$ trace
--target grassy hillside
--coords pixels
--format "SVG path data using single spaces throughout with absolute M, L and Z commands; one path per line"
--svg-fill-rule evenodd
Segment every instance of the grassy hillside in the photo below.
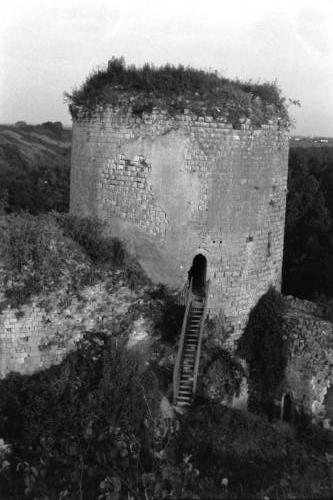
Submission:
M 6 125 L 0 125 L 0 212 L 11 212 L 19 210 L 27 210 L 34 214 L 54 209 L 60 211 L 67 211 L 69 202 L 69 182 L 71 135 L 71 130 L 63 128 L 60 122 L 46 122 L 41 125 L 29 125 L 19 122 L 18 126 Z

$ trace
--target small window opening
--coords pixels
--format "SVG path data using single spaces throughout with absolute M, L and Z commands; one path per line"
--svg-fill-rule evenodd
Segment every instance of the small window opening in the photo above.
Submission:
M 267 257 L 270 257 L 271 255 L 271 231 L 268 232 L 267 249 Z

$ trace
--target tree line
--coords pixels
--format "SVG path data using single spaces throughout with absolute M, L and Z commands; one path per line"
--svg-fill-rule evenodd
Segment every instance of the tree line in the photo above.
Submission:
M 313 300 L 332 299 L 333 295 L 333 147 L 291 147 L 289 157 L 289 168 L 285 239 L 283 274 L 283 293 Z

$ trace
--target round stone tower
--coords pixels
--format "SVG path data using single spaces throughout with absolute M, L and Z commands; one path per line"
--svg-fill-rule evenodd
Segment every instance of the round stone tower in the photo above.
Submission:
M 236 122 L 232 118 L 233 105 L 213 113 L 211 108 L 194 109 L 187 94 L 185 109 L 172 109 L 163 97 L 154 101 L 152 106 L 147 106 L 147 98 L 139 112 L 137 107 L 138 91 L 122 94 L 116 102 L 99 104 L 89 111 L 79 101 L 73 108 L 73 131 L 70 210 L 73 214 L 97 217 L 107 222 L 111 234 L 125 240 L 148 274 L 156 282 L 161 282 L 179 290 L 185 285 L 190 271 L 196 280 L 211 279 L 208 306 L 210 313 L 223 316 L 231 346 L 241 332 L 251 309 L 271 285 L 279 289 L 282 265 L 288 158 L 288 128 L 274 106 L 247 92 L 249 105 L 243 113 L 239 113 Z M 258 109 L 258 100 L 260 104 L 262 123 L 253 124 L 254 120 L 248 110 Z

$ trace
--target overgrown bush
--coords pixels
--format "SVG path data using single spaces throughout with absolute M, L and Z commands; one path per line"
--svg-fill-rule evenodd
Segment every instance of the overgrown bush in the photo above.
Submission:
M 0 383 L 0 435 L 12 444 L 11 475 L 8 482 L 14 498 L 20 498 L 25 488 L 28 498 L 43 498 L 58 499 L 62 491 L 69 495 L 62 498 L 81 499 L 96 498 L 100 483 L 108 476 L 119 484 L 124 496 L 134 488 L 139 495 L 138 472 L 141 476 L 140 460 L 145 453 L 149 453 L 150 434 L 148 421 L 153 424 L 158 396 L 157 382 L 153 375 L 148 373 L 140 375 L 135 357 L 127 351 L 121 338 L 115 339 L 98 333 L 88 336 L 79 344 L 78 349 L 67 357 L 62 364 L 32 376 L 12 374 Z
M 264 407 L 270 406 L 271 401 L 280 383 L 283 381 L 284 373 L 287 363 L 287 345 L 282 327 L 282 316 L 284 312 L 284 303 L 281 295 L 271 287 L 266 294 L 262 296 L 251 312 L 244 333 L 238 342 L 237 353 L 241 358 L 245 359 L 249 366 L 249 406 L 255 409 L 258 405 Z
M 244 371 L 240 363 L 225 350 L 221 349 L 216 349 L 203 359 L 200 366 L 200 372 L 198 388 L 199 393 L 212 400 L 221 402 L 226 404 L 231 402 L 233 397 L 238 397 L 240 392 L 241 383 L 244 376 L 245 376 Z
M 14 215 L 7 216 L 2 228 L 2 237 L 0 245 L 0 252 L 3 259 L 4 272 L 3 286 L 6 297 L 15 305 L 22 303 L 31 295 L 55 289 L 62 282 L 70 280 L 70 276 L 80 276 L 88 270 L 89 266 L 87 258 L 74 242 L 69 239 L 64 239 L 63 234 L 52 215 L 43 215 L 35 217 L 27 213 L 22 213 Z
M 57 214 L 56 217 L 65 234 L 80 245 L 95 264 L 99 265 L 107 263 L 113 267 L 121 269 L 124 277 L 132 289 L 138 288 L 148 284 L 149 280 L 139 263 L 129 254 L 124 245 L 118 238 L 106 237 L 103 233 L 105 226 L 100 220 L 94 218 L 80 217 L 67 214 Z
M 123 263 L 125 252 L 121 242 L 110 239 L 103 238 L 102 233 L 105 225 L 99 220 L 95 218 L 81 217 L 75 216 L 68 214 L 55 214 L 58 223 L 63 230 L 65 235 L 78 243 L 84 250 L 89 257 L 95 262 L 102 263 L 107 261 L 111 261 L 118 265 Z
M 161 319 L 157 322 L 156 327 L 157 331 L 160 333 L 162 341 L 171 345 L 174 345 L 180 336 L 185 311 L 185 307 L 180 305 L 176 304 L 173 297 L 168 294 L 165 299 Z
M 78 109 L 83 109 L 88 113 L 94 112 L 98 106 L 123 104 L 127 95 L 131 97 L 132 112 L 136 114 L 149 113 L 155 106 L 166 107 L 169 112 L 182 112 L 187 108 L 200 115 L 210 114 L 216 117 L 225 115 L 235 127 L 239 124 L 239 119 L 245 117 L 251 117 L 253 123 L 259 125 L 271 115 L 277 115 L 288 123 L 288 115 L 285 104 L 285 99 L 275 83 L 260 83 L 234 81 L 224 78 L 216 72 L 210 72 L 180 65 L 176 67 L 169 64 L 157 68 L 147 63 L 142 68 L 137 68 L 133 65 L 126 66 L 124 59 L 114 57 L 109 61 L 106 69 L 99 69 L 91 74 L 80 88 L 66 95 L 70 103 L 70 110 L 73 116 L 77 115 Z
M 234 410 L 218 404 L 205 404 L 195 408 L 184 417 L 178 439 L 178 454 L 190 457 L 192 468 L 198 470 L 195 493 L 201 498 L 255 499 L 262 498 L 282 499 L 293 498 L 330 498 L 330 481 L 325 478 L 326 464 L 319 468 L 315 448 L 315 440 L 305 444 L 295 438 L 292 430 L 279 423 L 273 425 L 257 415 Z M 326 442 L 325 452 L 332 450 L 332 442 Z M 326 431 L 326 440 L 329 435 Z
M 224 325 L 224 320 L 222 316 L 209 317 L 205 319 L 203 339 L 201 356 L 199 368 L 198 387 L 198 395 L 213 401 L 218 401 L 225 404 L 230 403 L 233 397 L 239 395 L 241 382 L 244 376 L 244 371 L 239 361 L 229 353 L 222 346 L 226 339 L 227 335 Z
M 94 219 L 74 217 L 70 215 L 53 213 L 37 216 L 33 216 L 28 213 L 21 213 L 6 217 L 2 223 L 2 239 L 0 243 L 0 254 L 3 259 L 3 280 L 2 287 L 6 297 L 13 306 L 17 306 L 27 301 L 30 296 L 43 292 L 51 292 L 61 285 L 69 290 L 77 291 L 84 286 L 93 284 L 102 278 L 104 268 L 117 269 L 121 271 L 121 276 L 126 282 L 130 288 L 135 289 L 145 286 L 150 282 L 141 267 L 126 250 L 121 241 L 114 238 L 106 238 L 103 234 L 103 225 Z
M 159 391 L 156 376 L 150 368 L 141 374 L 134 354 L 124 348 L 125 339 L 118 336 L 111 337 L 100 333 L 90 333 L 80 343 L 76 352 L 72 352 L 61 364 L 31 376 L 12 374 L 0 383 L 0 436 L 7 453 L 4 459 L 5 469 L 0 471 L 0 496 L 5 500 L 92 500 L 114 500 L 144 498 L 148 500 L 176 500 L 180 498 L 227 498 L 232 499 L 283 498 L 329 498 L 330 486 L 324 454 L 332 452 L 332 442 L 327 439 L 322 451 L 313 446 L 312 437 L 305 442 L 297 441 L 291 429 L 279 424 L 270 424 L 261 417 L 233 410 L 219 404 L 195 405 L 182 417 L 171 422 L 158 417 Z

